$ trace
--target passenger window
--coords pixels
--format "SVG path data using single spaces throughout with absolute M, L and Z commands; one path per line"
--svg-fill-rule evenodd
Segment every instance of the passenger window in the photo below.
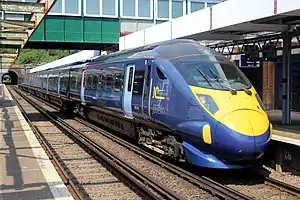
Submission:
M 86 89 L 91 89 L 92 81 L 92 77 L 89 75 L 87 75 L 86 84 Z
M 157 72 L 157 74 L 160 79 L 163 80 L 167 79 L 167 78 L 163 72 L 157 67 L 156 66 Z
M 114 90 L 115 92 L 119 92 L 123 90 L 122 85 L 123 87 L 123 77 L 121 73 L 119 74 L 115 74 L 115 83 Z
M 112 90 L 113 84 L 113 79 L 112 75 L 108 74 L 107 73 L 106 80 L 106 85 L 105 90 L 110 92 Z
M 93 89 L 97 90 L 95 89 L 97 89 L 98 80 L 98 76 L 97 75 L 93 75 L 92 88 Z
M 104 88 L 104 83 L 105 85 L 104 80 L 104 76 L 100 74 L 98 77 L 98 87 L 97 87 L 99 91 L 102 91 Z
M 133 67 L 131 67 L 129 73 L 129 78 L 127 87 L 127 91 L 130 92 L 131 90 L 133 75 Z

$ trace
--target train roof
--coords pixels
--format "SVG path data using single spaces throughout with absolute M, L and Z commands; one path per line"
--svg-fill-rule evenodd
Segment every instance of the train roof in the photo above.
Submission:
M 100 56 L 92 60 L 89 64 L 94 64 L 100 62 L 111 62 L 133 58 L 150 57 L 160 57 L 168 59 L 185 55 L 198 54 L 212 54 L 216 55 L 219 54 L 211 49 L 200 44 L 193 40 L 185 39 L 175 39 L 171 40 L 148 45 L 136 48 L 125 50 L 113 53 L 106 55 Z
M 99 56 L 86 60 L 79 61 L 72 63 L 67 64 L 45 70 L 40 71 L 35 73 L 46 71 L 53 71 L 64 68 L 67 69 L 73 67 L 77 65 L 81 65 L 85 64 L 88 65 L 95 64 L 101 62 L 107 63 L 116 61 L 125 60 L 130 58 L 149 57 L 162 57 L 168 59 L 185 55 L 196 54 L 219 54 L 211 49 L 200 44 L 193 40 L 187 39 L 175 39 L 156 43 L 147 45 L 140 47 L 129 49 L 108 54 L 109 55 L 103 55 Z
M 119 60 L 123 60 L 129 58 L 147 56 L 156 56 L 156 54 L 151 51 L 157 47 L 165 45 L 174 45 L 182 43 L 191 43 L 195 44 L 196 43 L 194 40 L 186 39 L 172 39 L 174 40 L 170 40 L 156 43 L 143 46 L 135 48 L 124 50 L 108 54 L 109 55 L 102 55 L 96 58 L 91 61 L 92 63 L 101 62 L 109 62 Z

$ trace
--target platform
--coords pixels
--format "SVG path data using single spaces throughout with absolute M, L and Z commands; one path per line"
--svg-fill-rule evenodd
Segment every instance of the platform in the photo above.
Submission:
M 296 112 L 291 112 L 292 124 L 290 125 L 282 125 L 281 123 L 282 115 L 282 111 L 280 110 L 271 110 L 273 111 L 268 111 L 268 115 L 274 129 L 272 138 L 273 140 L 282 142 L 295 145 L 300 146 L 300 113 Z
M 73 198 L 41 146 L 18 108 L 15 102 L 10 95 L 5 85 L 0 85 L 0 200 L 6 200 L 23 199 L 21 200 L 46 199 L 71 200 Z

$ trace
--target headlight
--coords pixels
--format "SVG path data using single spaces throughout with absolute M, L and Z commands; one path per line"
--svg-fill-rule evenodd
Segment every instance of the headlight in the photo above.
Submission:
M 215 102 L 214 101 L 210 96 L 201 94 L 197 94 L 198 97 L 201 102 L 212 114 L 216 113 L 219 109 Z
M 255 96 L 261 108 L 265 111 L 266 111 L 266 109 L 263 102 L 257 93 L 256 92 Z

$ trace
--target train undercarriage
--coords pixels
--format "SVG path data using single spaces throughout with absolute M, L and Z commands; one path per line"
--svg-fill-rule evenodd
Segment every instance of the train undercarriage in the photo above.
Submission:
M 58 97 L 57 95 L 47 93 L 43 91 L 39 90 L 35 90 L 34 88 L 24 87 L 20 86 L 21 89 L 30 93 L 48 102 L 49 103 L 54 104 L 60 107 L 62 112 L 63 111 L 70 114 L 72 113 L 77 114 L 83 118 L 87 120 L 91 120 L 123 134 L 132 138 L 136 139 L 137 143 L 162 155 L 168 156 L 176 160 L 185 162 L 184 149 L 181 142 L 179 138 L 169 132 L 160 130 L 156 128 L 152 128 L 144 124 L 140 123 L 135 123 L 129 120 L 118 118 L 109 114 L 101 112 L 100 109 L 94 106 L 89 106 L 81 104 L 81 102 L 77 101 L 71 100 L 62 96 Z

